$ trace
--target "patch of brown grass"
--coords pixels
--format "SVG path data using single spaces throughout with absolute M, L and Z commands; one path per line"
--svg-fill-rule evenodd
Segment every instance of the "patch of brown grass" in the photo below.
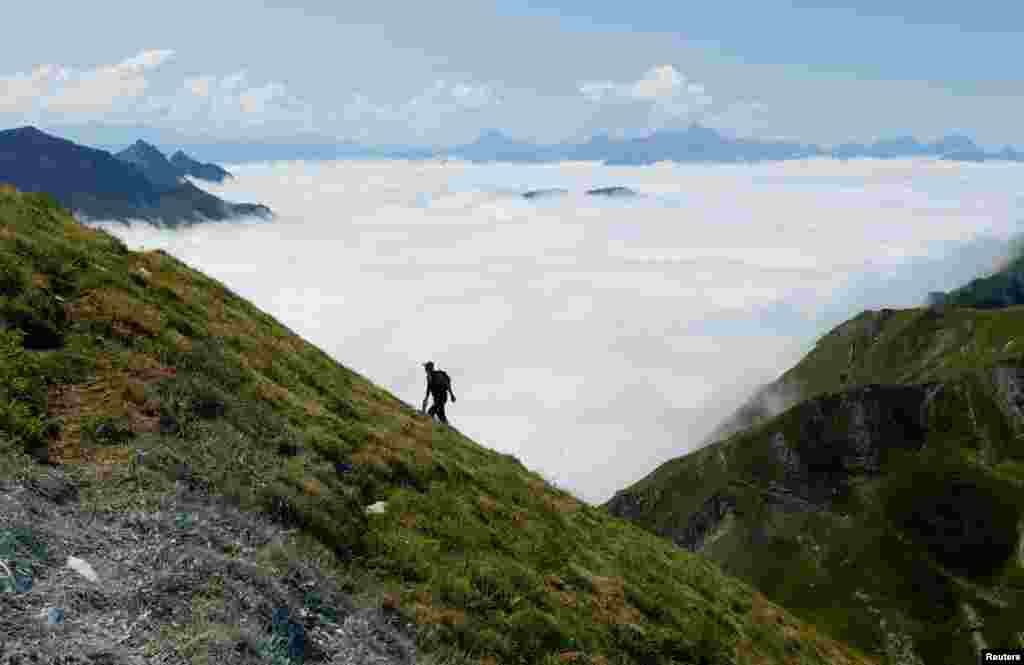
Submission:
M 452 608 L 438 607 L 428 603 L 416 602 L 414 608 L 417 624 L 421 626 L 430 624 L 439 625 L 455 628 L 464 625 L 467 619 L 465 612 L 461 610 Z
M 181 333 L 175 329 L 169 329 L 167 333 L 173 345 L 180 351 L 187 352 L 191 351 L 193 346 L 191 339 Z
M 511 515 L 511 521 L 516 528 L 524 529 L 528 527 L 529 523 L 529 519 L 526 512 L 522 510 L 516 510 Z
M 874 665 L 875 661 L 864 657 L 858 658 L 838 642 L 819 633 L 813 625 L 800 623 L 786 616 L 785 611 L 766 598 L 762 593 L 754 592 L 749 616 L 756 624 L 780 626 L 786 639 L 792 639 L 811 644 L 826 662 L 836 665 Z M 745 639 L 736 644 L 736 654 L 745 658 L 745 662 L 757 664 L 768 662 L 765 656 L 754 653 L 751 640 Z
M 158 407 L 147 399 L 145 393 L 146 385 L 169 376 L 174 370 L 161 367 L 155 360 L 142 354 L 130 354 L 124 368 L 115 368 L 110 357 L 99 356 L 95 380 L 81 384 L 59 384 L 48 388 L 48 412 L 53 416 L 61 418 L 64 424 L 58 437 L 50 443 L 49 452 L 52 460 L 62 463 L 89 461 L 90 454 L 81 447 L 82 423 L 86 418 L 103 416 L 127 419 L 131 430 L 136 433 L 156 432 L 159 428 Z M 118 452 L 113 463 L 122 463 Z M 101 458 L 109 453 L 101 453 Z
M 324 493 L 326 489 L 322 483 L 316 478 L 310 478 L 303 479 L 302 486 L 303 491 L 308 495 L 315 497 L 319 497 Z
M 375 442 L 372 442 L 352 454 L 351 458 L 351 462 L 356 465 L 373 467 L 381 471 L 388 471 L 393 463 L 400 460 L 395 451 L 388 447 Z
M 543 498 L 544 503 L 551 511 L 563 514 L 570 514 L 580 509 L 580 502 L 568 495 L 559 495 L 545 494 Z
M 498 505 L 497 501 L 492 497 L 486 494 L 481 494 L 478 498 L 478 505 L 482 513 L 489 516 L 496 512 Z
M 83 450 L 80 457 L 80 461 L 93 464 L 104 465 L 111 468 L 115 465 L 125 465 L 131 462 L 135 452 L 132 448 L 120 446 L 105 446 Z
M 594 616 L 597 621 L 607 624 L 617 624 L 640 623 L 642 615 L 638 609 L 628 604 L 625 598 L 623 577 L 615 577 L 592 576 L 589 581 L 594 593 Z
M 87 293 L 66 307 L 68 314 L 71 321 L 96 320 L 111 321 L 115 333 L 125 338 L 139 334 L 155 336 L 163 329 L 163 317 L 158 308 L 130 297 L 126 292 L 110 289 L 101 289 Z

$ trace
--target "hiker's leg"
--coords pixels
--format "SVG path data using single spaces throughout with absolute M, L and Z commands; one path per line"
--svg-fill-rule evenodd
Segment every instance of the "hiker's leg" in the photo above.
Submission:
M 438 405 L 435 401 L 434 404 L 428 409 L 427 414 L 427 415 L 431 417 L 432 421 L 438 409 Z
M 447 424 L 448 422 L 444 409 L 445 403 L 442 401 L 437 404 L 437 412 L 439 419 L 442 423 Z

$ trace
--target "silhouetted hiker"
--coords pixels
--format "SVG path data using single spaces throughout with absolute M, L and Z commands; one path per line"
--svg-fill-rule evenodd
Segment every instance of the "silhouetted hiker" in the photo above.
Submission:
M 426 372 L 427 380 L 427 391 L 421 409 L 432 417 L 436 416 L 444 424 L 448 423 L 444 409 L 449 393 L 453 403 L 457 401 L 455 396 L 451 389 L 450 377 L 442 370 L 434 370 L 434 363 L 427 361 L 423 366 Z M 428 412 L 426 406 L 429 396 L 433 396 L 433 404 Z

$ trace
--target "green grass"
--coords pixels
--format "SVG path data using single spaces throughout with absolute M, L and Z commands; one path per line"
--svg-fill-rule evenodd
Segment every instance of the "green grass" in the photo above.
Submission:
M 337 362 L 220 284 L 161 252 L 133 253 L 111 235 L 82 227 L 47 196 L 0 190 L 0 318 L 7 322 L 0 336 L 3 409 L 0 413 L 0 477 L 27 479 L 41 473 L 25 452 L 42 450 L 82 484 L 82 502 L 98 512 L 152 508 L 179 483 L 231 497 L 245 509 L 262 511 L 325 549 L 323 565 L 358 583 L 352 593 L 387 599 L 417 624 L 420 646 L 434 662 L 523 663 L 867 663 L 863 657 L 799 622 L 714 565 L 554 488 L 511 456 L 499 454 L 421 416 L 416 410 Z M 185 635 L 203 640 L 178 646 L 190 654 L 203 643 L 232 637 L 199 606 Z M 367 515 L 364 506 L 386 500 L 386 513 Z M 137 469 L 131 463 L 141 452 L 145 462 Z
M 728 439 L 664 464 L 626 491 L 641 500 L 637 523 L 656 533 L 670 534 L 684 526 L 712 493 L 727 493 L 737 501 L 737 512 L 724 535 L 703 550 L 729 573 L 745 579 L 772 599 L 839 638 L 870 653 L 884 653 L 886 637 L 879 620 L 911 637 L 925 662 L 965 662 L 974 657 L 958 608 L 962 602 L 981 609 L 989 644 L 1013 644 L 1012 617 L 1024 615 L 1024 595 L 1019 591 L 1024 565 L 1017 555 L 1024 518 L 1024 426 L 997 384 L 995 367 L 1024 369 L 1024 307 L 982 310 L 955 307 L 865 312 L 822 337 L 811 352 L 779 379 L 780 383 L 802 386 L 803 402 Z M 828 511 L 791 514 L 770 506 L 769 484 L 797 485 L 780 460 L 776 436 L 813 476 L 843 470 L 844 478 L 830 481 L 841 493 L 829 499 Z M 874 413 L 885 426 L 880 433 L 879 473 L 842 458 L 858 419 Z M 864 391 L 868 385 L 885 396 L 871 401 Z

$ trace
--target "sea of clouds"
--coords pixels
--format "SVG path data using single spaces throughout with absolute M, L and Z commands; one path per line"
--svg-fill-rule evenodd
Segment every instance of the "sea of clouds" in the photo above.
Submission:
M 458 402 L 448 408 L 453 425 L 482 444 L 509 453 L 586 501 L 601 502 L 668 459 L 690 450 L 758 386 L 790 367 L 829 329 L 866 308 L 918 306 L 929 291 L 952 289 L 1006 261 L 1007 243 L 1024 217 L 1024 164 L 972 164 L 924 160 L 813 160 L 754 165 L 657 165 L 649 167 L 607 167 L 592 163 L 529 165 L 385 161 L 287 162 L 230 166 L 237 180 L 207 189 L 230 200 L 264 202 L 278 214 L 276 220 L 209 224 L 172 232 L 147 225 L 105 225 L 133 248 L 161 248 L 221 281 L 345 364 L 417 407 L 425 394 L 421 363 L 431 358 L 451 375 Z M 631 187 L 639 196 L 624 199 L 586 196 L 585 189 L 618 185 Z M 540 188 L 567 188 L 569 195 L 527 200 L 518 194 Z

